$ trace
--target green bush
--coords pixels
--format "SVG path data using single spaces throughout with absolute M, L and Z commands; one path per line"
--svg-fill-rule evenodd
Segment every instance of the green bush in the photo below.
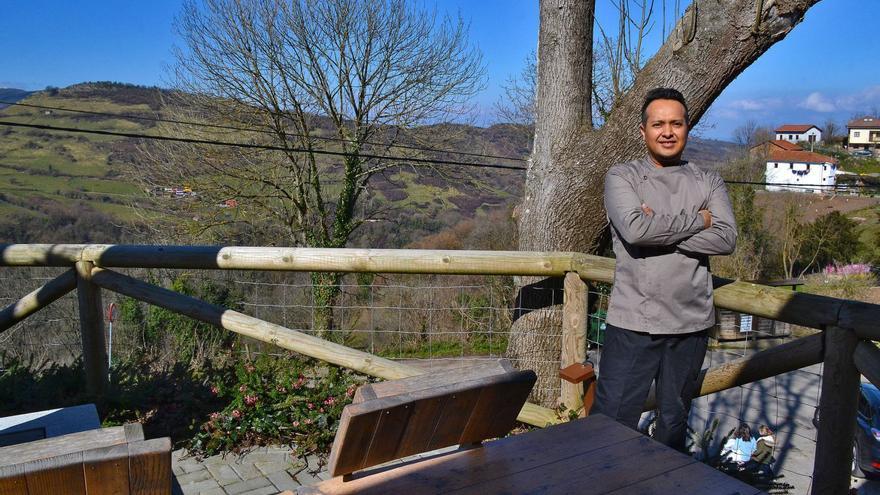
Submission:
M 332 443 L 343 407 L 350 402 L 356 387 L 365 382 L 365 378 L 343 369 L 316 362 L 306 362 L 293 358 L 279 358 L 261 355 L 257 360 L 237 363 L 232 373 L 215 381 L 211 387 L 211 392 L 228 403 L 221 411 L 212 413 L 187 447 L 195 454 L 207 456 L 230 451 L 237 452 L 258 445 L 273 443 L 284 443 L 293 446 L 298 453 L 327 449 Z

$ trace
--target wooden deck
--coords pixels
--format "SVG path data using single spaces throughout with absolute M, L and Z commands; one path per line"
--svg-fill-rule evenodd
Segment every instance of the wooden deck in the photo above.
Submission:
M 351 480 L 345 481 L 338 477 L 314 486 L 300 488 L 299 494 L 381 494 L 396 493 L 423 494 L 446 493 L 483 495 L 496 494 L 708 494 L 758 494 L 762 492 L 600 415 L 486 443 L 482 446 L 354 474 Z

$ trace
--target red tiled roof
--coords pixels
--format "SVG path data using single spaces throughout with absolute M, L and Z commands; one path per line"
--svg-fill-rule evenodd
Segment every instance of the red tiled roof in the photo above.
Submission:
M 880 118 L 869 116 L 865 116 L 849 121 L 847 125 L 848 128 L 857 128 L 861 129 L 866 128 L 880 128 Z
M 802 133 L 806 132 L 812 128 L 816 127 L 815 128 L 821 131 L 821 129 L 814 125 L 808 124 L 787 124 L 775 129 L 774 132 L 781 133 L 789 132 L 794 133 Z
M 832 157 L 827 156 L 817 153 L 799 150 L 787 150 L 771 147 L 770 150 L 768 160 L 772 161 L 794 163 L 829 163 L 836 164 L 839 162 Z
M 768 143 L 784 150 L 791 151 L 799 151 L 803 149 L 802 147 L 794 143 L 788 141 L 782 140 L 772 140 L 768 142 Z

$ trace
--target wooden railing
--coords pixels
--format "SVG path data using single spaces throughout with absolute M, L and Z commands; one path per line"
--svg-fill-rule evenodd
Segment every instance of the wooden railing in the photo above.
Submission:
M 72 290 L 77 289 L 88 389 L 98 395 L 105 389 L 107 373 L 100 289 L 107 289 L 271 344 L 380 378 L 395 379 L 424 373 L 422 369 L 350 348 L 159 287 L 116 272 L 111 268 L 172 268 L 195 269 L 493 275 L 564 277 L 563 328 L 561 366 L 584 360 L 586 334 L 586 281 L 612 282 L 615 260 L 576 253 L 338 249 L 245 247 L 0 244 L 0 266 L 51 266 L 72 268 L 0 312 L 0 333 Z M 813 493 L 844 493 L 848 486 L 860 373 L 880 387 L 880 352 L 870 340 L 880 340 L 880 306 L 876 305 L 802 293 L 745 282 L 715 278 L 715 303 L 717 307 L 823 330 L 818 333 L 704 371 L 700 395 L 714 393 L 824 361 L 819 430 L 814 468 Z M 522 422 L 542 426 L 562 421 L 553 410 L 527 403 L 518 417 Z M 560 400 L 571 409 L 579 408 L 583 390 L 577 385 L 562 383 Z

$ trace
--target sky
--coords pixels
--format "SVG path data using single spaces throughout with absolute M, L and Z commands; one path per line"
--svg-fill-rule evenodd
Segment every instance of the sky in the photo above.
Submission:
M 877 54 L 880 47 L 876 24 L 880 16 L 880 0 L 822 0 L 808 12 L 803 22 L 746 70 L 719 97 L 701 122 L 702 137 L 731 140 L 735 129 L 750 119 L 772 128 L 787 123 L 810 123 L 822 127 L 829 119 L 840 125 L 855 115 L 880 111 L 880 65 Z M 31 90 L 54 86 L 62 87 L 85 81 L 105 80 L 145 85 L 169 86 L 168 68 L 173 64 L 172 47 L 179 42 L 172 24 L 181 7 L 181 0 L 130 1 L 126 0 L 0 0 L 0 86 Z M 537 46 L 538 22 L 538 0 L 415 0 L 442 13 L 462 16 L 470 25 L 471 39 L 482 51 L 487 71 L 487 86 L 473 101 L 481 115 L 477 121 L 489 125 L 493 119 L 493 104 L 501 97 L 504 82 L 519 73 L 527 57 Z M 607 26 L 613 25 L 615 14 L 611 0 L 597 0 L 597 18 Z M 662 32 L 659 10 L 648 48 L 650 54 L 659 46 Z M 675 0 L 667 0 L 667 19 L 672 19 Z

